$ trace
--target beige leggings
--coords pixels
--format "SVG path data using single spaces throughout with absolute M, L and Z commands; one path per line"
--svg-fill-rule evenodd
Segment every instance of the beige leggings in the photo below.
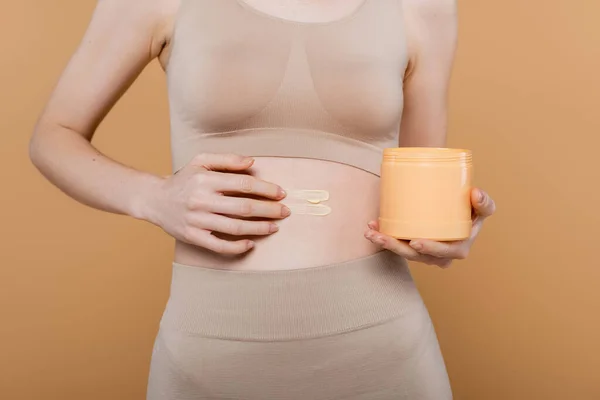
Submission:
M 430 318 L 403 259 L 384 251 L 372 256 L 335 265 L 291 271 L 242 272 L 174 265 L 171 293 L 153 351 L 147 400 L 237 399 L 244 400 L 449 400 L 452 396 L 444 363 Z

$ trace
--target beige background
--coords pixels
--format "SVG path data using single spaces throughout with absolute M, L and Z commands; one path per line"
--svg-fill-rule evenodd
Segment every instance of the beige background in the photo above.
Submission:
M 476 157 L 476 182 L 494 195 L 500 210 L 486 226 L 468 261 L 458 263 L 447 272 L 424 266 L 412 268 L 436 324 L 457 400 L 600 399 L 600 275 L 599 242 L 600 124 L 597 110 L 600 105 L 600 29 L 597 25 L 600 3 L 592 0 L 460 0 L 460 42 L 451 95 L 450 145 L 471 147 Z M 122 217 L 105 214 L 80 206 L 46 183 L 27 161 L 27 143 L 33 124 L 56 79 L 80 39 L 94 5 L 92 0 L 2 0 L 0 11 L 0 36 L 3 43 L 0 62 L 0 336 L 0 398 L 10 400 L 143 399 L 152 341 L 168 293 L 172 241 L 156 228 Z M 101 127 L 96 144 L 110 155 L 135 166 L 161 173 L 169 171 L 168 120 L 164 77 L 156 63 L 147 70 Z

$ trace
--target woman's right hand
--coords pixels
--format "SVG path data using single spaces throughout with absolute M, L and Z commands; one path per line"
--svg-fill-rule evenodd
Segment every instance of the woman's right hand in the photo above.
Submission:
M 254 162 L 252 158 L 231 154 L 200 154 L 175 174 L 161 181 L 152 192 L 146 203 L 146 219 L 158 226 L 178 240 L 223 254 L 243 254 L 255 246 L 253 241 L 246 239 L 231 241 L 221 239 L 211 233 L 215 232 L 237 236 L 253 236 L 268 235 L 278 231 L 278 226 L 272 220 L 282 219 L 290 215 L 290 210 L 278 201 L 285 197 L 285 191 L 277 185 L 263 181 L 243 172 L 250 168 Z M 236 197 L 240 195 L 264 198 L 259 200 L 247 197 Z M 264 219 L 262 220 L 248 220 L 235 217 Z

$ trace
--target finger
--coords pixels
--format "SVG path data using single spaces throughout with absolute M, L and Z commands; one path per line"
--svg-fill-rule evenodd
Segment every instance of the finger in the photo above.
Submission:
M 196 226 L 200 226 L 204 229 L 211 231 L 237 236 L 262 236 L 272 234 L 278 231 L 279 227 L 274 223 L 266 221 L 249 221 L 231 218 L 224 216 L 213 214 L 203 214 L 198 215 L 195 221 L 191 222 Z
M 378 221 L 374 220 L 372 221 L 371 221 L 367 224 L 369 228 L 375 231 L 379 231 L 379 225 Z
M 495 203 L 487 193 L 480 189 L 474 189 L 471 193 L 471 202 L 477 216 L 482 216 L 480 217 L 486 218 L 494 214 L 496 208 Z
M 279 219 L 288 217 L 291 213 L 290 209 L 286 206 L 278 202 L 224 196 L 218 196 L 212 203 L 207 206 L 207 211 L 214 213 L 242 217 L 257 217 L 273 219 Z
M 228 254 L 233 255 L 242 254 L 248 251 L 254 247 L 254 242 L 249 240 L 229 241 L 218 238 L 212 235 L 209 231 L 197 229 L 186 235 L 184 240 L 188 243 L 205 248 L 219 254 Z
M 413 260 L 419 258 L 420 254 L 409 246 L 407 242 L 396 239 L 372 230 L 368 230 L 365 234 L 365 237 L 373 243 L 378 245 L 385 249 L 389 250 L 405 258 Z
M 246 157 L 235 154 L 218 154 L 204 153 L 196 156 L 190 163 L 192 166 L 204 168 L 208 170 L 229 171 L 242 171 L 248 169 L 255 161 L 250 157 Z
M 249 175 L 223 174 L 219 178 L 215 180 L 215 184 L 214 189 L 222 193 L 240 193 L 248 195 L 253 195 L 272 199 L 279 200 L 285 197 L 285 192 L 282 188 L 275 184 L 261 180 Z
M 373 231 L 365 231 L 365 236 L 374 243 L 379 245 L 383 248 L 393 252 L 408 260 L 426 264 L 439 266 L 444 268 L 450 265 L 451 260 L 442 259 L 431 255 L 420 254 L 410 247 L 406 241 L 400 240 L 385 236 Z
M 423 254 L 446 259 L 465 259 L 468 255 L 470 241 L 442 242 L 427 240 L 414 240 L 409 243 L 410 247 L 421 254 Z

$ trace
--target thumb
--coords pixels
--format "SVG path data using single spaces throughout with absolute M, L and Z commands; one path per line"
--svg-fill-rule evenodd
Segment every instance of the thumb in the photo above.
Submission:
M 223 154 L 203 153 L 196 156 L 189 164 L 191 166 L 203 168 L 207 170 L 226 171 L 242 171 L 251 167 L 254 163 L 254 159 L 250 157 L 247 157 L 235 154 Z
M 481 217 L 486 218 L 494 214 L 496 208 L 495 203 L 487 193 L 480 189 L 474 189 L 471 195 L 471 199 L 472 205 L 477 215 Z

